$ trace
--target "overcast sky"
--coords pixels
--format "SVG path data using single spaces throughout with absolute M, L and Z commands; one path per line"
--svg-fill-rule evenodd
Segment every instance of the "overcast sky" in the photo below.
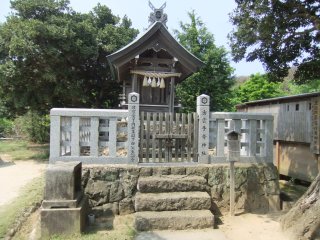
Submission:
M 213 0 L 167 0 L 164 12 L 168 14 L 168 20 L 167 25 L 171 34 L 173 29 L 179 29 L 179 21 L 185 22 L 189 21 L 187 12 L 194 10 L 201 18 L 206 25 L 208 29 L 214 36 L 216 41 L 216 45 L 225 47 L 229 51 L 227 35 L 231 31 L 233 27 L 229 20 L 229 14 L 234 9 L 236 5 L 233 0 L 225 0 L 221 1 Z M 151 11 L 148 4 L 148 0 L 89 0 L 70 0 L 71 5 L 74 10 L 81 12 L 89 12 L 99 2 L 109 7 L 115 15 L 122 17 L 126 14 L 132 21 L 133 27 L 139 29 L 140 33 L 149 26 L 148 19 L 149 14 Z M 243 61 L 239 63 L 230 62 L 235 69 L 235 73 L 237 76 L 248 75 L 259 72 L 263 73 L 264 71 L 261 63 L 257 62 L 249 63 Z M 0 0 L 0 22 L 4 22 L 10 11 L 10 0 Z M 157 8 L 161 6 L 166 0 L 152 0 L 153 5 Z

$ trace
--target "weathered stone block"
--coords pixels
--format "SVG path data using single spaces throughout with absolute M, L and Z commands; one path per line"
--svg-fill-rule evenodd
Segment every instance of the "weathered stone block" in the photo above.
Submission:
M 47 168 L 45 182 L 45 188 L 44 199 L 49 200 L 68 200 L 77 199 L 82 190 L 81 182 L 82 166 L 81 162 L 69 162 L 67 163 L 61 162 L 54 164 L 50 164 Z
M 41 208 L 40 214 L 41 220 L 41 238 L 44 239 L 48 238 L 53 235 L 69 235 L 82 232 L 85 228 L 87 212 L 87 198 L 84 196 L 77 208 L 53 208 L 47 209 Z
M 140 176 L 143 177 L 148 176 L 152 176 L 152 172 L 153 168 L 151 167 L 142 167 L 140 170 Z
M 278 172 L 275 166 L 273 165 L 268 165 L 263 168 L 264 172 L 265 179 L 268 181 L 274 180 L 278 180 L 279 178 Z
M 96 217 L 106 217 L 114 215 L 118 215 L 119 213 L 119 205 L 116 201 L 115 203 L 108 203 L 101 206 L 99 206 L 92 208 L 92 213 L 95 214 Z
M 208 177 L 208 167 L 198 166 L 194 166 L 196 167 L 186 167 L 186 175 L 190 175 L 201 176 L 205 178 L 206 180 Z
M 154 167 L 153 170 L 153 176 L 159 176 L 166 175 L 170 175 L 170 169 L 171 171 L 170 167 Z
M 124 197 L 126 198 L 129 197 L 133 197 L 137 189 L 136 190 L 138 180 L 138 176 L 128 176 L 125 178 L 121 179 L 121 182 L 124 193 Z
M 141 192 L 167 192 L 188 191 L 206 191 L 208 187 L 207 186 L 206 181 L 203 177 L 197 176 L 170 175 L 168 176 L 156 176 L 139 178 L 138 183 L 138 190 Z
M 135 211 L 164 211 L 185 210 L 199 210 L 210 209 L 211 205 L 211 200 L 209 195 L 205 192 L 172 192 L 168 193 L 137 193 L 135 199 Z
M 211 188 L 211 196 L 213 200 L 221 200 L 222 198 L 223 190 L 223 186 L 221 185 L 216 185 L 212 187 Z
M 123 190 L 122 186 L 119 181 L 118 181 L 111 183 L 110 189 L 109 202 L 115 202 L 120 201 L 123 197 Z
M 153 212 L 139 212 L 135 213 L 135 228 L 139 231 L 146 231 L 156 229 L 162 230 L 163 229 L 167 229 L 182 230 L 189 229 L 214 228 L 214 215 L 208 210 L 187 210 L 183 211 L 175 211 Z
M 219 185 L 224 184 L 226 184 L 228 177 L 227 171 L 228 171 L 227 167 L 225 166 L 218 166 L 216 167 L 210 167 L 208 171 L 208 182 L 209 186 Z
M 109 201 L 109 194 L 110 190 L 107 183 L 104 181 L 99 181 L 101 180 L 94 181 L 90 179 L 88 182 L 88 183 L 85 190 L 85 194 L 87 194 L 89 198 L 89 203 L 91 207 L 93 207 L 105 204 L 106 203 Z
M 171 167 L 171 174 L 174 175 L 185 175 L 186 173 L 186 168 L 184 167 Z
M 92 168 L 90 172 L 90 178 L 93 180 L 112 181 L 110 182 L 116 181 L 119 177 L 119 170 L 118 168 L 106 167 L 98 167 L 96 168 Z
M 134 205 L 134 204 L 131 198 L 126 198 L 122 199 L 119 203 L 119 211 L 120 215 L 124 215 L 133 213 L 135 212 Z
M 266 195 L 279 195 L 280 193 L 279 182 L 276 180 L 272 180 L 270 181 L 266 181 L 264 186 L 264 190 Z
M 280 211 L 280 196 L 278 195 L 270 195 L 269 197 L 268 195 L 269 205 L 269 212 L 276 212 Z

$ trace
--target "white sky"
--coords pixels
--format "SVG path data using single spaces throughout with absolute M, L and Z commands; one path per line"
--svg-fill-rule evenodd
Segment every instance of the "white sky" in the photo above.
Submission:
M 231 31 L 233 27 L 229 20 L 229 14 L 234 9 L 236 5 L 233 0 L 224 0 L 220 1 L 214 0 L 166 0 L 167 7 L 166 7 L 164 11 L 168 16 L 168 20 L 167 25 L 171 34 L 173 29 L 179 29 L 179 21 L 185 22 L 189 21 L 187 13 L 188 11 L 195 10 L 196 13 L 206 25 L 208 29 L 214 36 L 216 41 L 216 45 L 225 47 L 229 51 L 227 35 Z M 133 27 L 139 29 L 140 33 L 149 26 L 148 17 L 151 10 L 148 4 L 148 0 L 92 0 L 88 1 L 84 0 L 70 0 L 70 4 L 74 10 L 81 12 L 89 12 L 99 2 L 109 7 L 115 15 L 122 17 L 126 14 L 132 21 Z M 244 61 L 238 63 L 230 62 L 235 69 L 235 73 L 237 76 L 248 75 L 259 72 L 262 73 L 264 72 L 261 62 L 254 62 L 248 63 Z M 10 11 L 10 0 L 0 0 L 0 22 L 4 22 Z M 156 8 L 160 7 L 165 1 L 165 0 L 150 0 Z

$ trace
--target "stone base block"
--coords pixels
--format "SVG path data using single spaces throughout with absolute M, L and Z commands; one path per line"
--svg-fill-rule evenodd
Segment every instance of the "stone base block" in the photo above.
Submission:
M 164 211 L 185 210 L 199 210 L 210 209 L 211 205 L 211 200 L 209 194 L 206 192 L 171 192 L 167 193 L 137 193 L 135 200 L 135 209 L 137 212 L 146 211 Z
M 53 208 L 47 209 L 42 207 L 40 212 L 41 222 L 41 239 L 48 238 L 53 235 L 69 235 L 82 232 L 85 228 L 88 209 L 88 201 L 86 197 L 83 197 L 79 204 L 76 208 Z
M 170 229 L 174 230 L 197 229 L 210 228 L 214 228 L 214 215 L 208 210 L 185 210 L 183 211 L 174 211 L 152 212 L 139 212 L 135 213 L 135 226 L 136 230 L 141 231 L 147 231 L 156 229 L 161 230 L 165 230 Z
M 205 178 L 198 176 L 173 175 L 167 176 L 161 176 L 143 177 L 139 178 L 137 189 L 142 193 L 151 193 L 168 192 L 191 191 L 205 191 L 207 184 Z
M 272 212 L 276 212 L 280 211 L 280 196 L 278 195 L 270 195 L 272 196 L 268 196 L 269 204 L 269 211 Z

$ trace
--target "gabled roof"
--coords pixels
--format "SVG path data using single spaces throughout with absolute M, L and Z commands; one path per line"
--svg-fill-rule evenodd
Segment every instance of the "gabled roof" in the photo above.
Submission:
M 117 72 L 116 76 L 119 76 L 119 69 L 137 56 L 149 49 L 165 49 L 172 56 L 176 58 L 181 65 L 180 70 L 182 74 L 180 79 L 184 79 L 193 73 L 199 70 L 200 67 L 204 65 L 204 63 L 187 50 L 180 44 L 176 40 L 169 32 L 165 26 L 160 22 L 155 22 L 143 35 L 119 50 L 107 56 L 108 61 L 113 71 L 113 67 Z

